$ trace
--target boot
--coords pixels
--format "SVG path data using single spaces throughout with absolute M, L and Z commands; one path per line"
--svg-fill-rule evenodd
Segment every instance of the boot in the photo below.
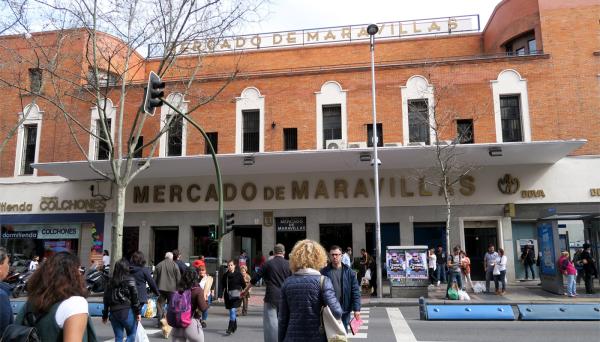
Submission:
M 233 320 L 233 331 L 232 331 L 234 334 L 237 329 L 237 318 L 234 322 Z
M 226 331 L 226 335 L 231 335 L 234 331 L 234 321 L 230 320 L 229 321 L 228 327 Z

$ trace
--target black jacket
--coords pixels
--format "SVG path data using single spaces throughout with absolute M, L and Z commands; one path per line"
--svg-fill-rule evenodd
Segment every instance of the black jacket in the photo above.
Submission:
M 8 325 L 13 323 L 13 319 L 14 319 L 12 310 L 9 299 L 11 294 L 12 288 L 8 283 L 0 282 L 0 336 L 2 335 L 5 329 Z
M 159 290 L 154 280 L 151 275 L 150 271 L 147 267 L 139 266 L 131 266 L 130 271 L 131 276 L 134 278 L 136 285 L 138 296 L 139 301 L 142 305 L 147 302 L 148 298 L 146 287 L 147 282 L 151 290 L 157 295 L 159 294 Z
M 104 293 L 103 304 L 104 302 L 104 307 L 102 314 L 103 319 L 108 318 L 108 312 L 114 312 L 131 308 L 133 311 L 134 316 L 140 315 L 141 306 L 138 298 L 138 294 L 134 277 L 128 276 L 117 285 L 113 285 L 111 279 Z
M 221 292 L 219 296 L 224 298 L 225 305 L 226 309 L 237 308 L 241 306 L 241 297 L 236 300 L 231 299 L 228 294 L 228 291 L 233 290 L 243 290 L 245 287 L 245 282 L 241 273 L 237 270 L 232 273 L 228 271 L 223 275 L 222 280 Z
M 261 268 L 255 274 L 251 281 L 254 286 L 262 277 L 266 285 L 266 290 L 264 300 L 265 303 L 269 303 L 278 308 L 281 294 L 281 288 L 286 278 L 292 275 L 289 265 L 289 261 L 280 256 L 276 256 L 270 260 Z

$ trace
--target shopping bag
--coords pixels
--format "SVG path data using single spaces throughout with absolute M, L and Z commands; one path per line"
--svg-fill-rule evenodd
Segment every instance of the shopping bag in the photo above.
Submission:
M 350 322 L 350 326 L 352 334 L 355 335 L 358 333 L 360 328 L 363 323 L 363 321 L 359 319 L 352 318 Z
M 485 291 L 485 285 L 481 282 L 475 282 L 473 285 L 473 292 L 476 293 L 481 293 Z
M 154 299 L 148 299 L 147 303 L 143 305 L 141 312 L 144 318 L 151 318 L 155 317 L 157 311 L 156 308 L 156 300 Z
M 371 280 L 371 270 L 369 269 L 367 269 L 365 273 L 365 274 L 364 278 L 368 280 Z
M 465 301 L 469 301 L 470 299 L 470 297 L 467 292 L 462 290 L 458 290 L 459 300 Z
M 135 342 L 149 342 L 149 339 L 143 326 L 139 321 L 136 329 L 136 333 Z

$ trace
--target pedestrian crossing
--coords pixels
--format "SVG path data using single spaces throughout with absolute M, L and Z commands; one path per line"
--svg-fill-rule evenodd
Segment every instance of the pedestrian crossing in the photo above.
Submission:
M 356 335 L 352 335 L 352 333 L 349 334 L 349 339 L 367 339 L 368 329 L 369 320 L 370 312 L 370 308 L 366 307 L 368 308 L 362 308 L 360 312 L 363 323 L 360 328 L 358 333 Z

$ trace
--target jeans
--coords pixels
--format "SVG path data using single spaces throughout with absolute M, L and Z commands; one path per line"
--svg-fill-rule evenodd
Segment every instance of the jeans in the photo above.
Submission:
M 576 295 L 576 275 L 567 275 L 567 295 L 572 296 Z
M 137 322 L 134 317 L 133 312 L 130 308 L 126 320 L 124 321 L 118 319 L 111 314 L 109 318 L 114 332 L 115 337 L 115 341 L 123 341 L 123 330 L 125 330 L 127 338 L 125 342 L 133 342 L 135 341 L 137 326 Z
M 501 283 L 502 287 L 502 291 L 505 291 L 506 287 L 506 270 L 500 271 L 500 274 L 498 275 L 494 275 L 494 283 L 496 291 L 500 290 L 499 289 L 499 282 Z
M 485 286 L 486 288 L 486 292 L 490 293 L 490 281 L 494 278 L 493 273 L 493 271 L 494 267 L 490 266 L 487 267 L 485 278 L 486 282 Z M 498 290 L 498 286 L 495 282 L 495 289 Z
M 459 289 L 462 289 L 462 285 L 461 274 L 460 272 L 451 271 L 449 272 L 448 273 L 448 280 L 447 285 L 446 296 L 447 298 L 447 293 L 448 291 L 451 287 L 453 282 L 456 282 L 458 286 Z
M 234 308 L 229 309 L 229 320 L 232 321 L 236 321 L 237 317 L 237 308 L 234 307 Z
M 437 280 L 443 283 L 446 283 L 447 279 L 447 266 L 444 264 L 437 264 L 436 273 Z
M 208 317 L 208 308 L 206 311 L 202 312 L 202 321 L 206 321 Z M 207 303 L 210 305 L 212 304 L 212 296 L 213 295 L 209 294 Z
M 534 271 L 533 264 L 524 264 L 525 272 L 525 279 L 526 279 L 530 278 L 528 277 L 529 269 L 531 272 L 531 279 L 535 279 L 535 275 Z
M 438 277 L 437 276 L 437 268 L 435 271 L 433 268 L 429 268 L 429 278 L 430 284 L 435 285 L 436 285 Z
M 278 342 L 278 308 L 270 303 L 265 302 L 263 310 L 263 322 L 264 342 Z

